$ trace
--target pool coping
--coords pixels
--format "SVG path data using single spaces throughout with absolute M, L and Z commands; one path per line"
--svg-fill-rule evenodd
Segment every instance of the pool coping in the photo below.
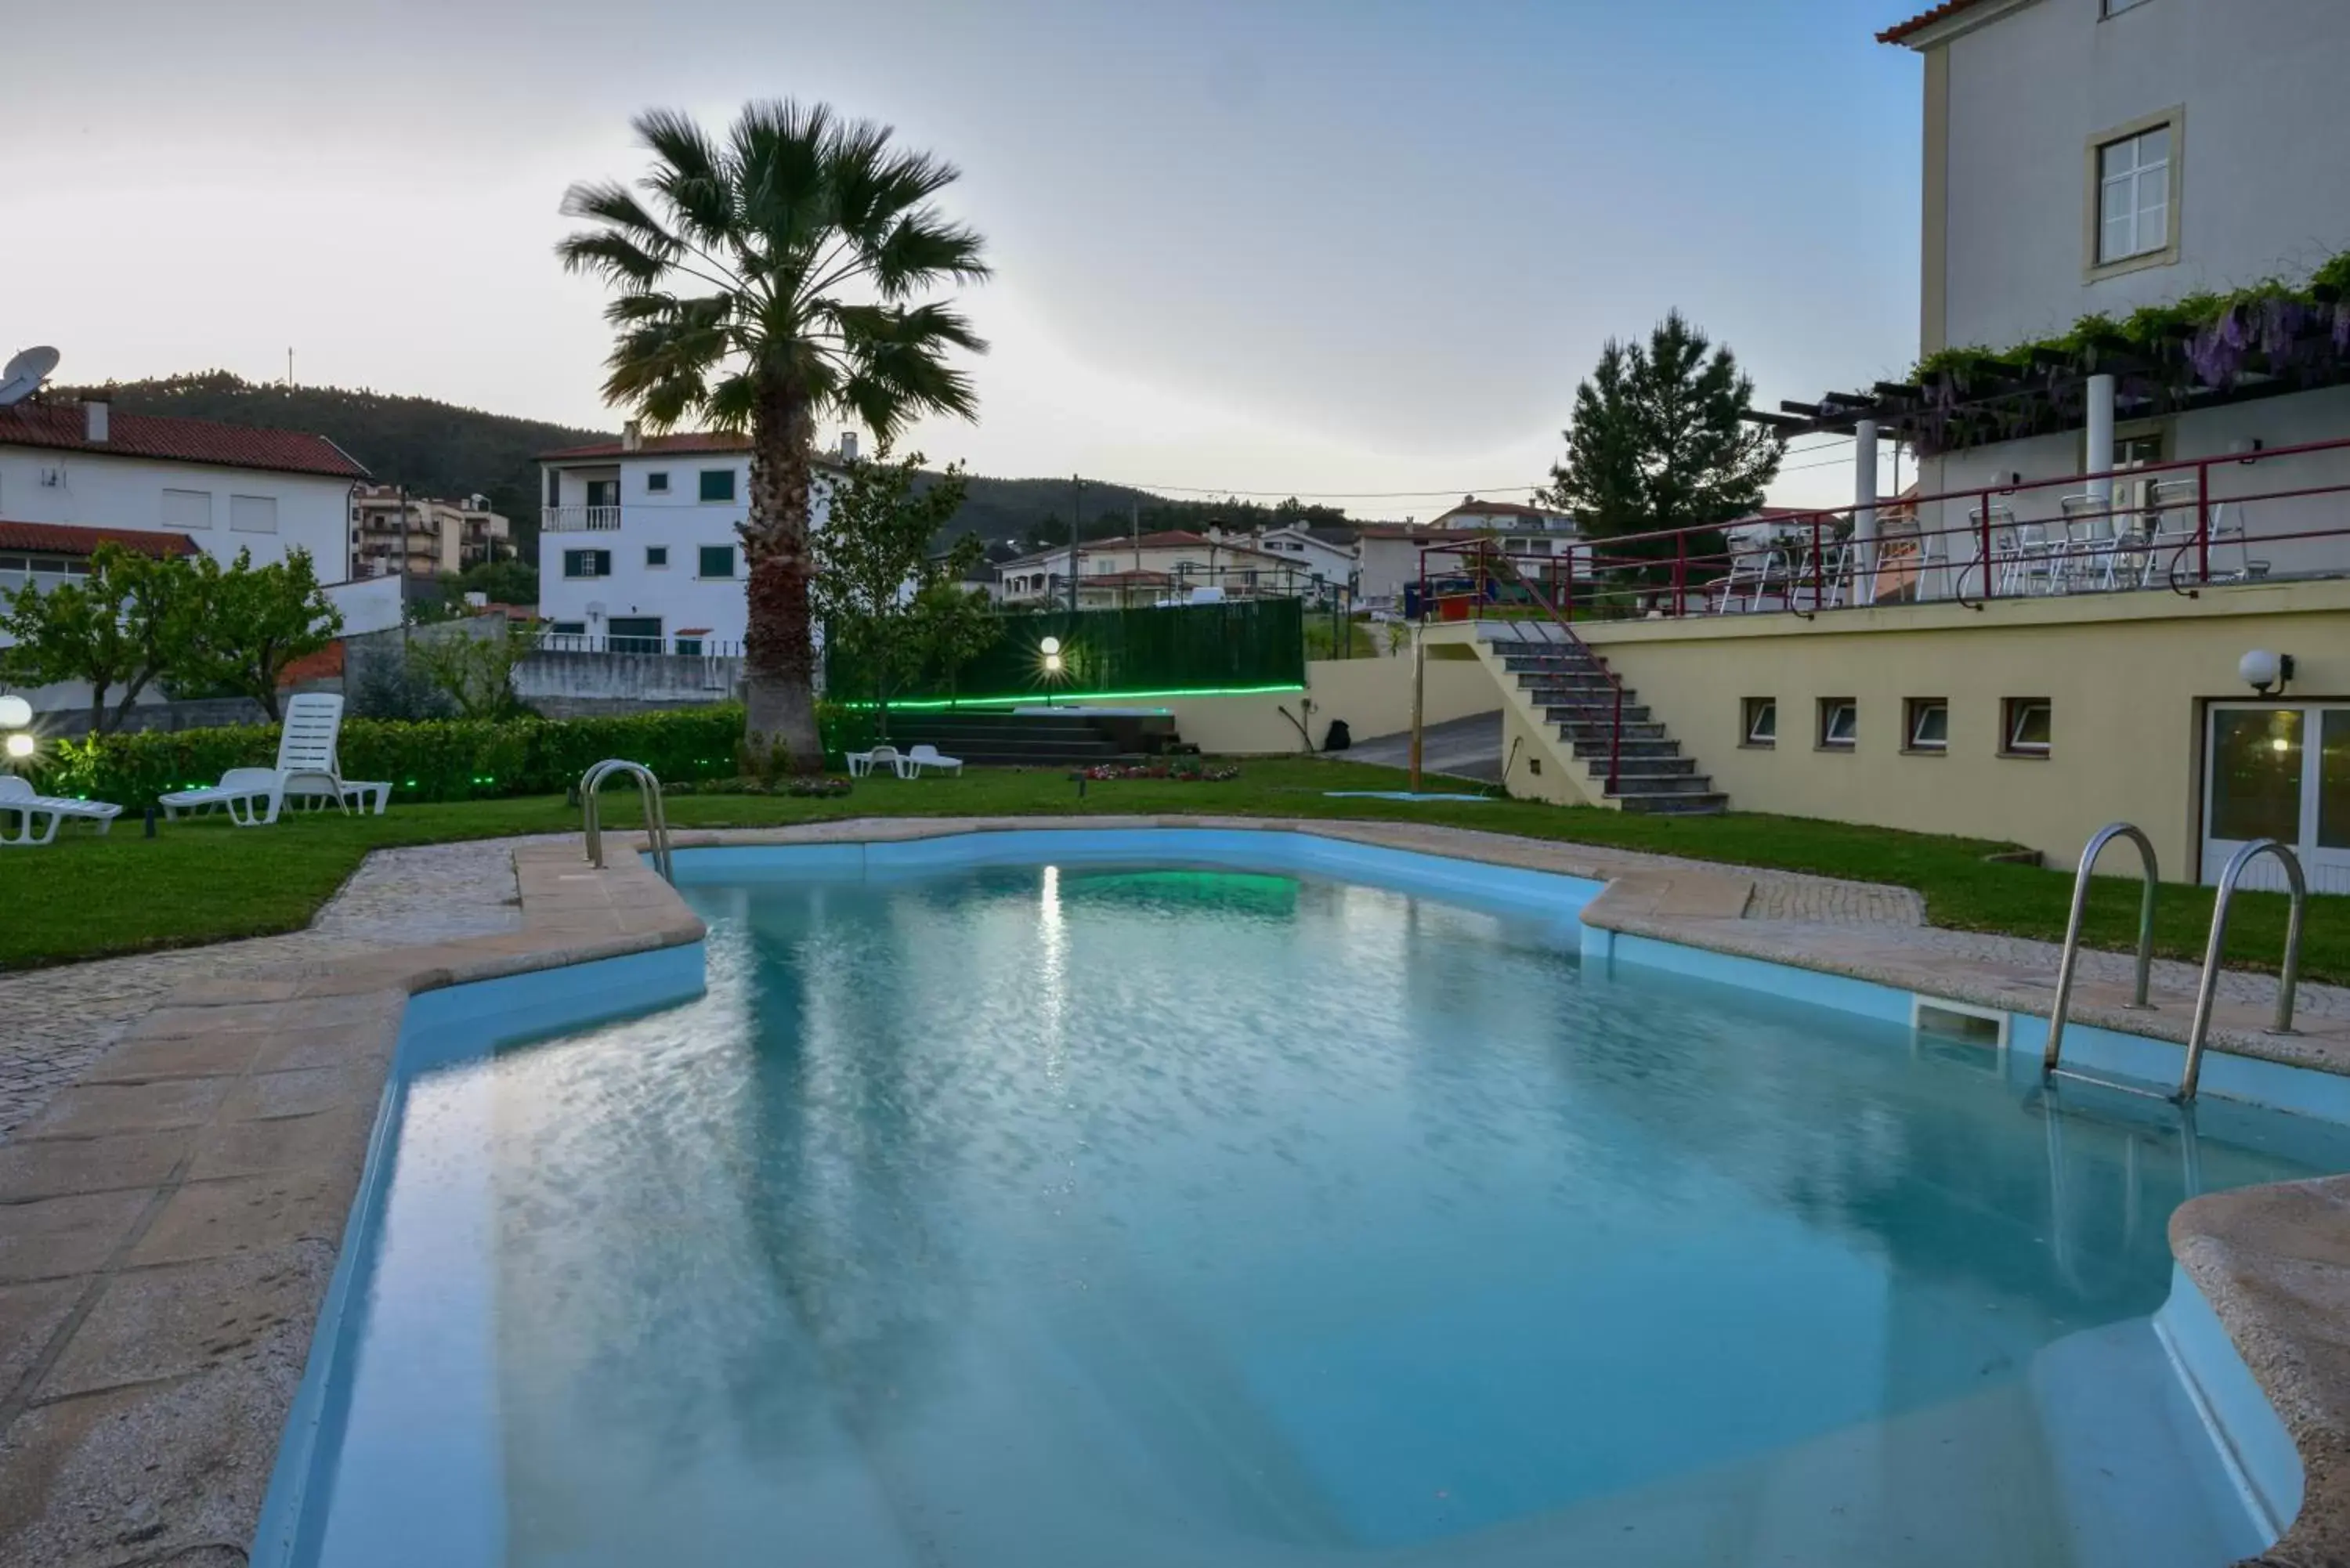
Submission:
M 568 841 L 511 846 L 522 908 L 520 931 L 276 966 L 246 978 L 183 983 L 0 1150 L 0 1561 L 34 1564 L 160 1561 L 251 1542 L 363 1168 L 409 997 L 428 991 L 699 942 L 705 931 L 681 898 L 633 853 L 594 871 Z M 1758 877 L 1732 867 L 1658 868 L 1656 856 L 1415 824 L 1190 815 L 856 819 L 785 828 L 677 834 L 676 848 L 901 842 L 978 833 L 1183 828 L 1295 834 L 1606 883 L 1580 912 L 1584 926 L 2045 1017 L 2048 990 L 1995 964 L 1900 954 L 1855 927 L 1847 948 L 1824 953 L 1820 925 L 1748 919 Z M 2260 1568 L 2350 1564 L 2350 1176 L 2223 1193 L 2192 1200 L 2172 1216 L 2172 1248 L 2284 1422 L 2306 1474 L 2303 1508 Z M 2350 1076 L 2350 1026 L 2333 1022 L 2283 1041 L 2264 1035 L 2255 1009 L 2223 1002 L 2215 1018 L 2215 1049 Z M 2120 1032 L 2180 1040 L 2185 1009 L 2127 1012 L 2120 987 L 2083 981 L 2074 1016 Z

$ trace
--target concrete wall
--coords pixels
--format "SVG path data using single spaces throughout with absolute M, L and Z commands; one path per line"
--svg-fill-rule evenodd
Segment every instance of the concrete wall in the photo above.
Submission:
M 348 576 L 348 507 L 350 482 L 342 478 L 218 467 L 91 452 L 0 446 L 0 514 L 14 521 L 182 533 L 225 564 L 248 548 L 256 565 L 280 560 L 293 547 L 307 550 L 320 582 L 335 582 Z M 275 502 L 275 532 L 244 532 L 231 527 L 234 497 L 265 497 Z M 163 493 L 168 490 L 207 498 L 207 504 L 168 523 Z M 208 524 L 196 525 L 198 512 Z
M 1992 19 L 1947 42 L 1946 213 L 1928 215 L 1926 234 L 1945 235 L 1944 265 L 1928 260 L 1927 279 L 1946 287 L 1948 342 L 1999 348 L 2065 330 L 2083 313 L 2126 314 L 2196 290 L 2237 288 L 2269 275 L 2304 277 L 2316 264 L 2350 245 L 2350 119 L 2340 112 L 2340 61 L 2350 47 L 2350 7 L 2338 0 L 2155 0 L 2104 19 L 2095 0 L 2040 0 L 2013 8 L 1984 7 Z M 2184 108 L 2176 261 L 2092 279 L 2087 235 L 2089 147 L 2106 132 L 2175 108 Z
M 1788 616 L 1592 624 L 1579 629 L 1731 797 L 1732 807 L 2019 842 L 2069 866 L 2096 828 L 2117 818 L 2137 822 L 2155 841 L 2166 879 L 2197 879 L 2200 840 L 2200 734 L 2206 703 L 2251 697 L 2235 673 L 2240 656 L 2255 647 L 2294 655 L 2300 666 L 2289 700 L 2350 699 L 2350 584 L 2328 582 L 2210 589 L 2195 600 L 2162 592 L 1992 603 L 1979 612 L 1940 605 L 1836 612 L 1808 622 Z M 2039 760 L 2001 754 L 2002 700 L 2042 697 L 2053 701 L 2053 750 Z M 1904 753 L 1904 701 L 1919 696 L 1949 701 L 1949 747 L 1940 755 Z M 1852 751 L 1823 751 L 1814 744 L 1817 702 L 1833 696 L 1857 700 L 1859 733 Z M 1750 696 L 1776 699 L 1779 742 L 1769 751 L 1743 746 L 1742 701 Z
M 641 653 L 587 653 L 534 650 L 525 656 L 515 669 L 515 684 L 520 699 L 551 718 L 604 716 L 723 702 L 733 698 L 741 677 L 739 659 Z
M 1182 739 L 1211 753 L 1233 755 L 1299 753 L 1306 750 L 1296 728 L 1279 711 L 1301 716 L 1300 698 L 1311 699 L 1313 711 L 1306 722 L 1317 746 L 1332 720 L 1345 720 L 1354 738 L 1367 739 L 1409 729 L 1413 662 L 1408 656 L 1308 661 L 1306 692 L 1180 699 L 1168 702 Z M 1445 657 L 1429 660 L 1423 702 L 1424 721 L 1430 724 L 1498 710 L 1502 696 L 1491 675 L 1470 659 Z

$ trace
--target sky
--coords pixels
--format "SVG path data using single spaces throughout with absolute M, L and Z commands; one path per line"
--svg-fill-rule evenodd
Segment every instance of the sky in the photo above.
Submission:
M 1763 408 L 1902 373 L 1916 356 L 1919 62 L 1872 36 L 1915 7 L 1895 0 L 889 0 L 521 5 L 506 0 L 115 0 L 76 5 L 0 0 L 14 152 L 0 185 L 0 348 L 54 343 L 75 383 L 224 368 L 254 379 L 297 380 L 431 396 L 499 412 L 617 429 L 600 397 L 606 287 L 555 263 L 567 184 L 642 172 L 629 118 L 659 105 L 721 125 L 748 99 L 823 99 L 962 168 L 942 204 L 985 234 L 996 277 L 961 300 L 993 348 L 972 364 L 980 418 L 921 424 L 910 440 L 931 458 L 999 475 L 1075 474 L 1166 490 L 1332 496 L 1357 516 L 1430 515 L 1462 493 L 1523 497 L 1556 460 L 1574 391 L 1610 337 L 1637 337 L 1676 306 L 1741 358 Z M 1774 500 L 1831 504 L 1852 493 L 1849 449 L 1810 440 L 1790 454 Z

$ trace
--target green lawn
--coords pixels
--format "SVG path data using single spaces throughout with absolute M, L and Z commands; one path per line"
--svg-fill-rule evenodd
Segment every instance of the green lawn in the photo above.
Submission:
M 1399 787 L 1399 773 L 1367 765 L 1303 758 L 1244 761 L 1241 779 L 1219 784 L 1139 781 L 1088 784 L 1084 799 L 1061 771 L 974 771 L 963 778 L 862 781 L 846 799 L 807 800 L 757 796 L 678 796 L 670 804 L 676 826 L 748 826 L 861 815 L 1169 813 L 1185 812 L 1430 822 L 1907 886 L 1921 891 L 1937 925 L 2059 940 L 2072 885 L 2069 872 L 1987 862 L 1996 845 L 1804 819 L 1745 814 L 1674 819 L 1500 800 L 1454 805 L 1326 798 L 1324 790 Z M 265 829 L 239 830 L 215 821 L 166 825 L 151 841 L 129 819 L 102 839 L 69 825 L 55 847 L 0 850 L 0 969 L 298 929 L 374 847 L 578 829 L 578 814 L 554 796 L 462 804 L 396 805 L 383 818 L 300 815 Z M 2350 983 L 2350 898 L 2314 899 L 2303 957 L 2305 977 Z M 2279 895 L 2242 894 L 2231 926 L 2230 958 L 2243 967 L 2273 969 L 2281 953 L 2286 901 Z M 2165 956 L 2199 960 L 2210 915 L 2210 890 L 2172 886 L 2163 888 L 2157 937 Z M 2089 932 L 2095 945 L 2124 948 L 2135 939 L 2136 884 L 2105 877 L 2091 902 Z M 624 826 L 635 806 L 625 789 L 610 795 L 607 820 Z

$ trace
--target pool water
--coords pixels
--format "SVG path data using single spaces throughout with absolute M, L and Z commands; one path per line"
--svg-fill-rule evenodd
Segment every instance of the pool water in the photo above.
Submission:
M 2187 1193 L 2350 1168 L 2350 1135 L 2330 1124 L 2213 1104 L 2192 1129 L 2163 1105 L 2067 1089 L 2061 1110 L 1984 1049 L 1562 951 L 1556 926 L 1310 876 L 1066 865 L 687 890 L 711 925 L 709 994 L 696 1003 L 428 1075 L 410 1089 L 317 1560 L 335 1567 L 463 1556 L 535 1568 L 768 1563 L 844 1568 L 1177 1568 L 1210 1564 L 2221 1564 L 2267 1542 L 2147 1322 L 2171 1288 L 2164 1219 Z

